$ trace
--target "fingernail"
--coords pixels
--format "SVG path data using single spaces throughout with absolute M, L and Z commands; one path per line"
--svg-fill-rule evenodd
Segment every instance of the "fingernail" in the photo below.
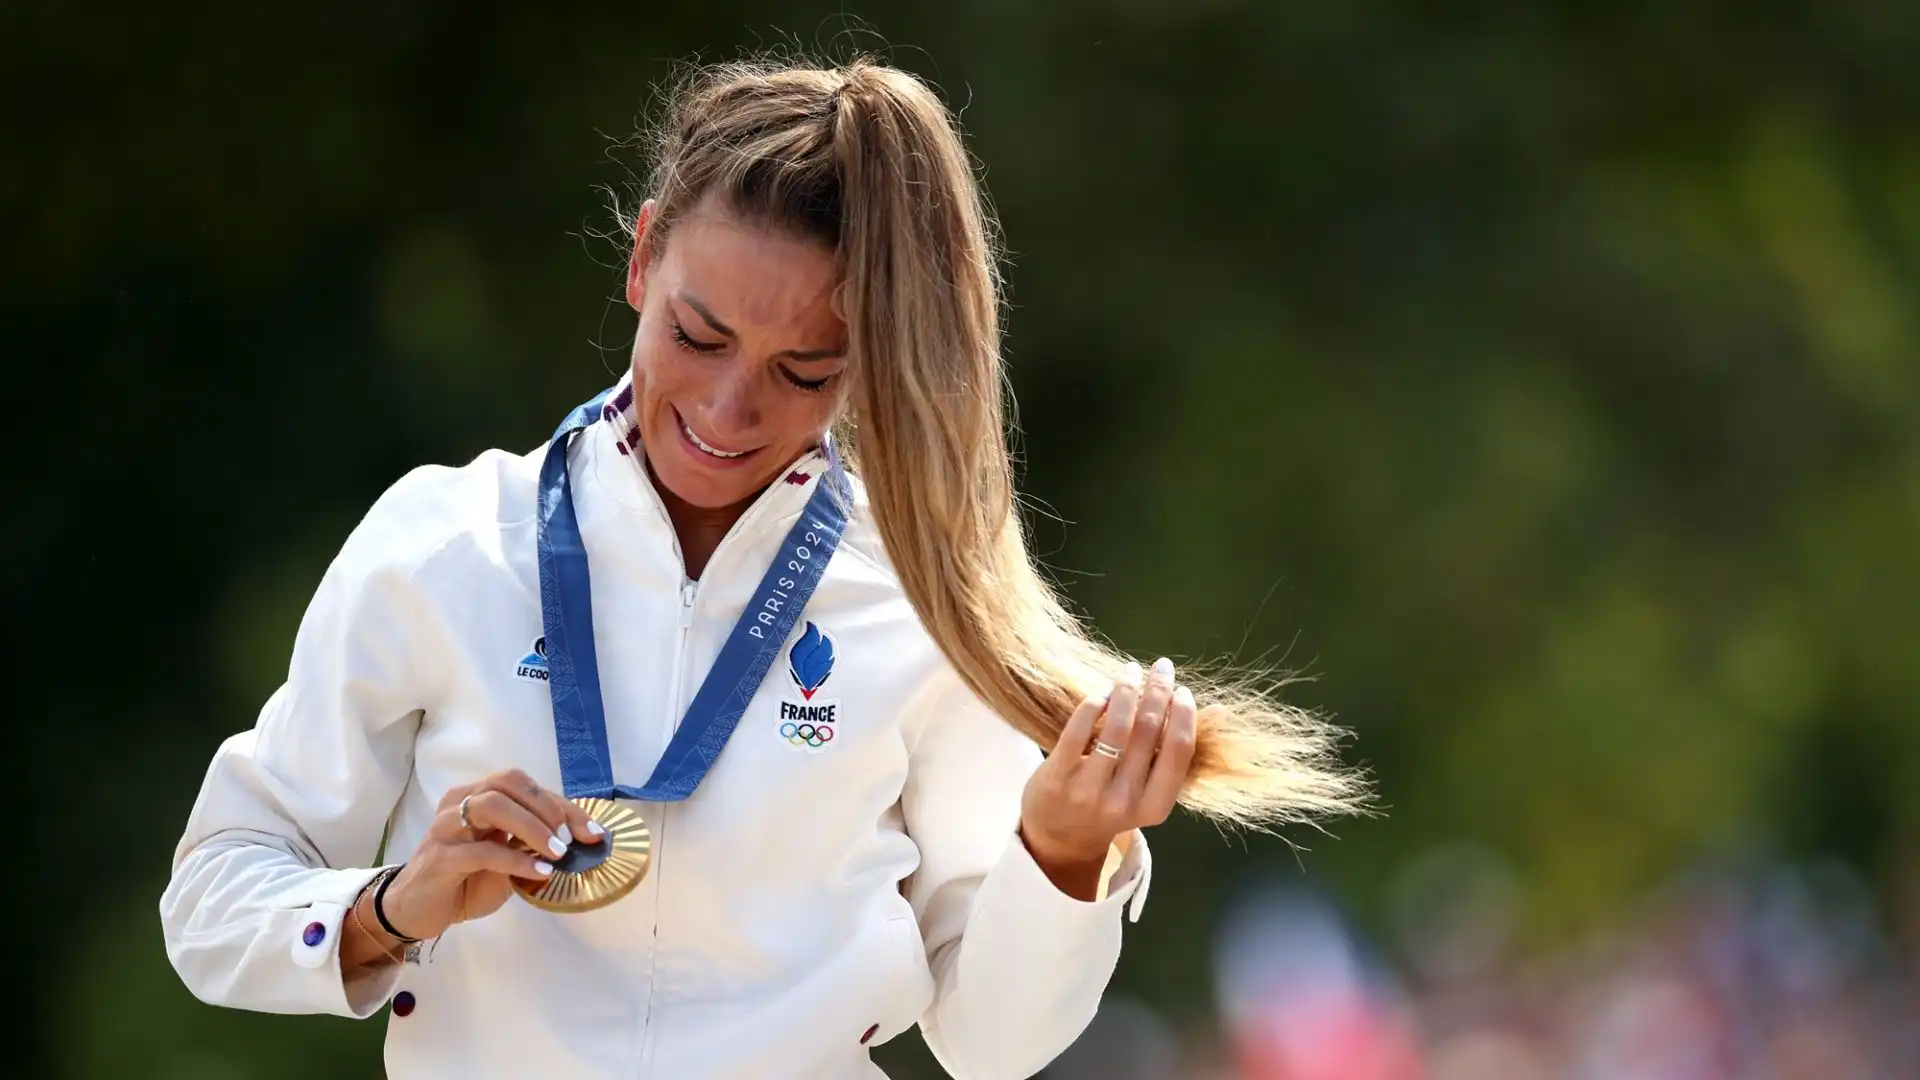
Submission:
M 1169 658 L 1161 657 L 1152 665 L 1152 673 L 1158 681 L 1170 681 L 1174 672 L 1174 664 Z
M 1120 674 L 1120 682 L 1130 687 L 1137 688 L 1142 684 L 1142 669 L 1138 663 L 1130 661 L 1122 670 Z
M 563 822 L 559 827 L 556 834 L 564 847 L 569 845 L 573 842 L 574 838 L 568 825 Z
M 587 830 L 589 834 L 597 838 L 605 835 L 606 831 L 603 826 L 595 820 L 590 819 L 587 825 Z
M 544 860 L 536 860 L 534 864 L 536 872 L 543 876 L 550 876 L 554 869 L 552 865 Z
M 1181 685 L 1176 688 L 1174 695 L 1174 700 L 1177 704 L 1191 708 L 1195 703 L 1194 695 L 1188 687 Z
M 562 841 L 558 836 L 550 837 L 547 845 L 556 857 L 564 856 L 567 852 L 568 848 L 568 844 Z

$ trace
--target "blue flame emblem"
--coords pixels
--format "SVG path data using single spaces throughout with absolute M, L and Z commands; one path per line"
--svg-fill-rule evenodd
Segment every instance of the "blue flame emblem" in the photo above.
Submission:
M 789 651 L 789 670 L 790 676 L 805 698 L 810 699 L 821 688 L 831 675 L 834 662 L 833 642 L 811 621 L 807 621 L 803 634 Z

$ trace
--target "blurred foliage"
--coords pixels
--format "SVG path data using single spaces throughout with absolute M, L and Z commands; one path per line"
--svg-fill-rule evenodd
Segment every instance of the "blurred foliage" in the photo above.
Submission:
M 1223 893 L 1248 877 L 1305 874 L 1379 920 L 1395 873 L 1431 846 L 1469 838 L 1519 867 L 1528 934 L 1544 943 L 1606 922 L 1653 882 L 1702 853 L 1765 848 L 1839 853 L 1884 882 L 1920 837 L 1920 114 L 1920 7 L 1867 0 L 1668 3 L 1072 0 L 1042 6 L 983 0 L 957 5 L 824 4 L 530 6 L 429 3 L 79 7 L 39 3 L 0 8 L 0 86 L 14 106 L 0 141 L 0 219 L 13 522 L 5 537 L 17 672 L 8 759 L 25 763 L 14 819 L 94 835 L 55 894 L 19 889 L 9 941 L 31 973 L 19 1060 L 46 1059 L 40 1076 L 376 1076 L 379 1025 L 230 1014 L 196 1004 L 166 969 L 153 905 L 207 756 L 278 680 L 303 601 L 360 511 L 409 466 L 535 443 L 566 407 L 612 379 L 629 333 L 603 194 L 632 164 L 606 155 L 677 61 L 771 42 L 877 50 L 937 81 L 962 110 L 1012 248 L 1011 355 L 1040 546 L 1102 631 L 1140 654 L 1274 662 L 1316 677 L 1290 692 L 1350 724 L 1392 812 L 1287 846 L 1177 823 L 1162 830 L 1151 914 L 1131 937 L 1118 984 L 1180 1017 L 1207 1014 L 1206 942 Z M 901 1076 L 919 1075 L 910 1050 L 887 1049 Z

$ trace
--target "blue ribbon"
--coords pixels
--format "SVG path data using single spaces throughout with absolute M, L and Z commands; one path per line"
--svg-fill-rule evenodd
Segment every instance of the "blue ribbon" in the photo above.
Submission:
M 732 631 L 647 783 L 638 789 L 614 782 L 595 650 L 589 567 L 573 503 L 567 453 L 572 436 L 598 420 L 613 388 L 574 409 L 554 433 L 539 476 L 537 539 L 543 626 L 558 753 L 566 796 L 681 801 L 691 796 L 725 746 L 820 579 L 845 530 L 851 488 L 830 443 L 829 466 Z

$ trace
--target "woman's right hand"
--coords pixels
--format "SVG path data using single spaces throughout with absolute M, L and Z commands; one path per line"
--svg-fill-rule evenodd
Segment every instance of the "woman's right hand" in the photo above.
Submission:
M 528 847 L 558 857 L 576 836 L 591 842 L 605 833 L 578 805 L 544 788 L 516 768 L 449 790 L 440 801 L 437 816 L 411 858 L 388 886 L 380 907 L 393 927 L 401 933 L 424 940 L 439 937 L 450 925 L 488 915 L 502 907 L 513 891 L 512 878 L 544 880 L 554 869 L 549 859 L 528 853 L 510 842 L 516 837 Z M 460 821 L 463 801 L 467 824 Z

